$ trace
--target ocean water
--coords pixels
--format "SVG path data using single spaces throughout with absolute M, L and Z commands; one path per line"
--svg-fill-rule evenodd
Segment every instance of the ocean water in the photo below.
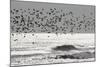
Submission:
M 86 61 L 90 61 L 94 60 L 95 46 L 95 34 L 89 34 L 91 33 L 85 34 L 55 34 L 39 33 L 11 33 L 11 63 L 12 67 L 14 64 L 15 66 L 20 65 L 29 65 L 40 64 L 44 64 L 61 63 L 75 62 Z M 79 50 L 62 51 L 57 51 L 52 49 L 58 46 L 62 46 L 63 45 L 72 45 L 79 49 Z M 65 59 L 59 58 L 55 59 L 55 57 L 61 55 L 59 56 L 64 55 L 69 55 L 74 56 L 74 54 L 76 54 L 75 56 L 79 57 L 85 55 L 85 54 L 87 55 L 83 57 L 87 57 L 87 56 L 90 58 L 80 59 L 73 59 L 75 58 L 71 59 L 69 58 Z M 80 54 L 80 53 L 86 53 L 81 55 Z M 93 55 L 91 58 L 90 55 Z

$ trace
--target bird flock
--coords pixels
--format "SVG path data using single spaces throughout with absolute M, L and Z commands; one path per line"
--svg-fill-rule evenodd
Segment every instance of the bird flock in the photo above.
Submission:
M 60 33 L 66 33 L 64 34 L 69 33 L 94 33 L 95 31 L 95 18 L 96 17 L 92 16 L 93 14 L 91 11 L 90 14 L 91 16 L 86 16 L 88 15 L 83 14 L 79 16 L 75 16 L 75 15 L 74 11 L 67 11 L 67 9 L 50 8 L 47 9 L 43 8 L 39 9 L 33 8 L 21 8 L 23 9 L 12 8 L 10 11 L 11 15 L 10 13 L 11 16 L 10 17 L 11 28 L 10 26 L 11 30 L 11 33 L 57 33 L 55 34 Z

